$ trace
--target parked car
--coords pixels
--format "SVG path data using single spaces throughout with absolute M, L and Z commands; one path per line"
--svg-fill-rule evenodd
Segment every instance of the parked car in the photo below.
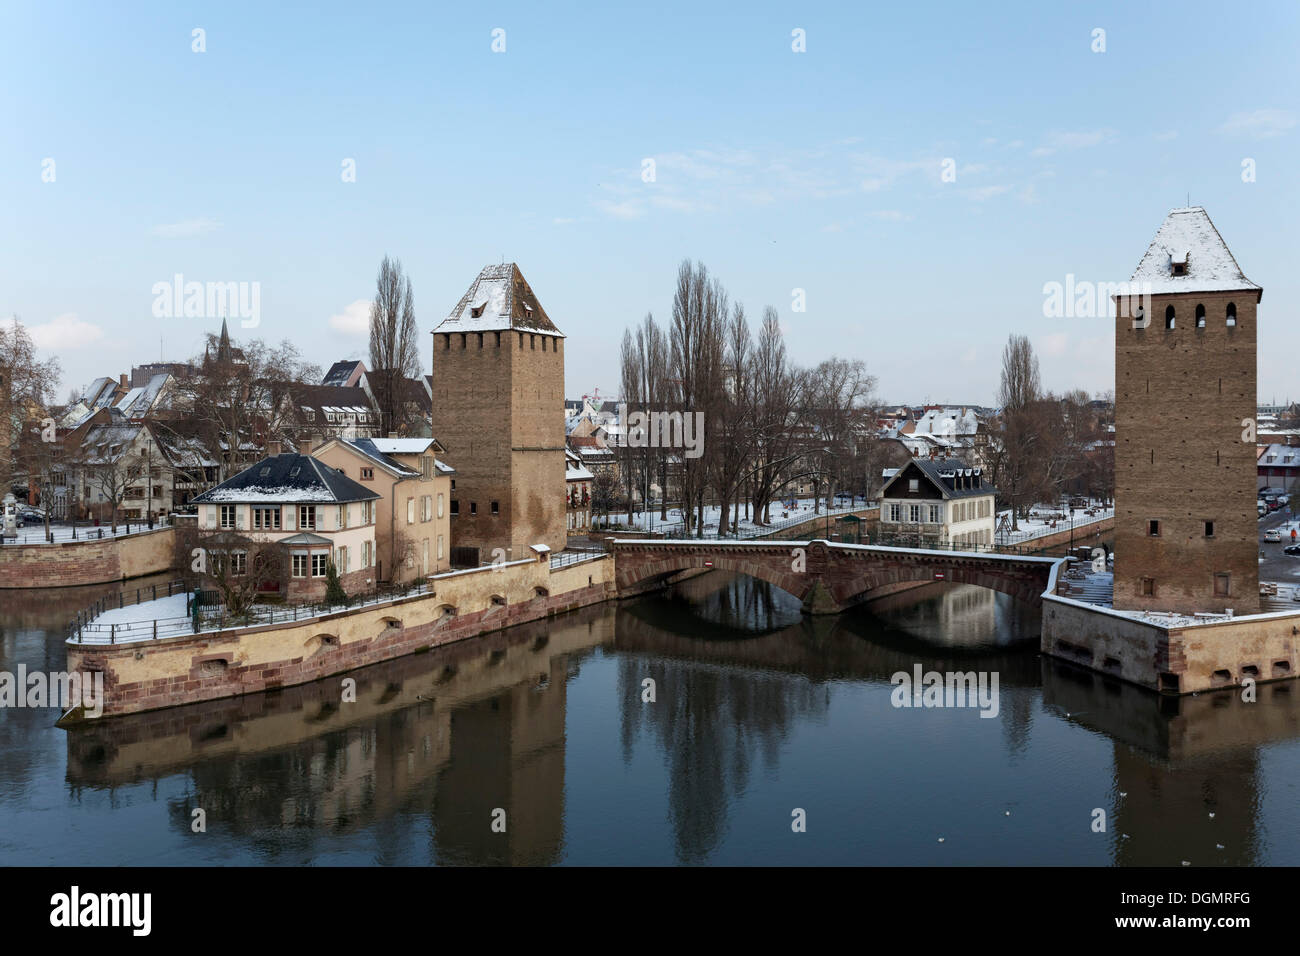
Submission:
M 1287 494 L 1281 494 L 1276 497 L 1280 506 L 1285 506 L 1289 504 L 1290 500 L 1290 496 Z
M 1258 517 L 1261 519 L 1267 514 L 1269 510 L 1266 504 L 1260 499 L 1257 503 L 1257 507 Z
M 1264 542 L 1281 542 L 1281 532 L 1277 529 L 1270 529 L 1265 532 L 1264 537 Z
M 1285 554 L 1293 556 L 1300 556 L 1300 545 L 1288 545 L 1283 550 Z

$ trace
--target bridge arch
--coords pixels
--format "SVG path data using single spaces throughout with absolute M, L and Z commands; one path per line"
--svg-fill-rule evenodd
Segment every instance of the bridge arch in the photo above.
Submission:
M 723 570 L 747 575 L 762 580 L 802 601 L 806 599 L 815 582 L 807 575 L 793 572 L 788 551 L 783 551 L 784 557 L 777 559 L 770 555 L 757 560 L 748 552 L 728 553 L 726 549 L 687 546 L 681 549 L 644 551 L 632 560 L 616 561 L 616 586 L 620 596 L 630 596 L 656 589 L 668 578 L 683 571 L 698 570 Z

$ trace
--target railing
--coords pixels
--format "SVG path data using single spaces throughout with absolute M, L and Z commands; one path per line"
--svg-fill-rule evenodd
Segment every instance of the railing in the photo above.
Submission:
M 1041 548 L 997 543 L 993 544 L 967 544 L 951 542 L 928 542 L 915 536 L 878 534 L 862 536 L 864 540 L 857 543 L 865 545 L 906 549 L 1033 556 L 1041 556 Z
M 0 545 L 61 544 L 73 542 L 84 542 L 119 538 L 168 527 L 168 522 L 156 520 L 152 528 L 146 522 L 136 521 L 131 523 L 119 522 L 116 535 L 110 526 L 94 526 L 89 524 L 73 526 L 63 525 L 52 525 L 48 537 L 43 525 L 37 525 L 17 532 L 10 537 L 0 532 Z
M 133 589 L 120 591 L 116 597 L 110 594 L 102 596 L 86 609 L 76 614 L 70 628 L 71 633 L 75 634 L 83 627 L 91 623 L 95 618 L 112 609 L 119 609 L 149 601 L 158 600 L 160 585 L 151 585 Z M 187 586 L 185 581 L 177 579 L 162 586 L 163 598 L 186 592 Z
M 756 538 L 779 537 L 782 531 L 815 521 L 832 519 L 877 506 L 877 502 L 864 500 L 863 503 L 816 512 L 809 511 L 765 525 L 754 525 L 720 536 L 716 531 L 706 532 L 701 540 L 744 540 Z M 659 526 L 655 531 L 662 531 L 665 537 L 696 538 L 696 534 L 686 532 L 685 520 Z
M 219 604 L 210 608 L 200 598 L 197 616 L 191 602 L 187 596 L 187 617 L 118 623 L 96 623 L 93 618 L 118 605 L 100 602 L 91 608 L 99 608 L 90 618 L 80 614 L 70 629 L 69 639 L 81 643 L 111 644 L 178 636 L 237 627 L 250 627 L 304 621 L 349 609 L 376 606 L 413 596 L 435 594 L 434 582 L 421 580 L 407 585 L 381 585 L 369 591 L 350 596 L 346 602 L 335 604 L 328 602 L 300 605 L 255 604 L 244 614 L 230 615 L 225 606 Z
M 602 546 L 578 549 L 567 549 L 561 552 L 550 554 L 550 569 L 553 570 L 603 557 L 609 553 L 606 547 Z

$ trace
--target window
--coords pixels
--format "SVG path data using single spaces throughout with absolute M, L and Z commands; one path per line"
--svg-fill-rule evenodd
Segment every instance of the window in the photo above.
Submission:
M 304 530 L 316 528 L 316 522 L 315 507 L 311 505 L 298 506 L 299 528 Z
M 348 524 L 347 505 L 339 505 L 337 509 L 336 523 L 336 527 L 340 529 L 345 529 Z
M 440 534 L 437 537 L 437 560 L 441 561 L 444 557 L 444 536 Z
M 1166 329 L 1175 329 L 1175 307 L 1171 305 L 1166 308 L 1165 319 Z
M 930 523 L 941 523 L 942 519 L 942 507 L 938 505 L 931 505 L 929 510 L 930 514 Z
M 1149 577 L 1145 577 L 1141 579 L 1141 596 L 1154 596 L 1154 579 Z
M 246 552 L 239 551 L 230 553 L 230 572 L 232 576 L 241 576 L 246 573 L 247 561 L 247 557 Z
M 308 555 L 304 553 L 296 553 L 292 555 L 292 576 L 296 578 L 302 578 L 307 576 L 308 572 Z
M 421 475 L 424 480 L 431 480 L 434 476 L 434 459 L 430 456 L 420 456 Z
M 1208 520 L 1204 522 L 1204 533 L 1205 537 L 1214 537 L 1214 522 Z
M 373 520 L 373 501 L 367 501 L 362 503 L 362 524 L 367 525 L 371 524 Z
M 920 521 L 920 505 L 909 505 L 909 522 L 916 523 Z
M 407 519 L 409 525 L 415 523 L 415 499 L 412 497 L 408 497 L 407 504 Z
M 281 528 L 281 509 L 277 507 L 254 507 L 252 511 L 253 525 L 254 530 L 277 530 Z
M 470 516 L 476 516 L 477 512 L 477 507 L 476 502 L 470 502 Z
M 908 480 L 908 489 L 909 493 L 915 493 L 919 491 L 919 479 L 913 478 Z
M 362 481 L 368 481 L 373 480 L 373 467 L 362 467 L 360 470 L 360 476 Z
M 1195 324 L 1196 328 L 1206 328 L 1206 310 L 1203 304 L 1199 304 L 1196 306 L 1195 317 Z
M 1229 303 L 1226 307 L 1226 325 L 1229 327 L 1235 327 L 1237 323 L 1236 312 L 1234 303 Z
M 328 553 L 313 553 L 311 557 L 312 577 L 325 577 L 329 558 Z
M 341 575 L 350 572 L 350 556 L 348 546 L 340 546 L 337 550 L 335 565 Z
M 425 495 L 422 499 L 422 513 L 421 520 L 424 522 L 431 520 L 433 515 L 432 495 Z
M 1160 522 L 1157 520 L 1149 520 L 1148 525 L 1148 536 L 1160 536 Z
M 362 547 L 362 569 L 370 568 L 372 561 L 372 542 L 368 540 L 363 542 Z
M 490 504 L 490 510 L 492 515 L 499 515 L 499 502 L 494 500 Z
M 1214 577 L 1214 595 L 1224 597 L 1230 596 L 1230 575 L 1227 573 L 1216 573 Z
M 437 498 L 437 516 L 440 520 L 444 515 L 444 497 L 443 493 L 438 493 Z
M 236 506 L 232 505 L 222 505 L 220 508 L 220 528 L 225 529 L 234 529 L 236 521 Z
M 450 516 L 455 517 L 459 515 L 459 503 L 458 499 L 451 499 L 450 504 Z
M 889 521 L 896 522 L 900 521 L 900 504 L 891 504 L 889 507 Z

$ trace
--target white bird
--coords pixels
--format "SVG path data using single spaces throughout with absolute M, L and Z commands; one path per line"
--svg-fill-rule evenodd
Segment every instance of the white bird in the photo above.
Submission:
M 1189 866 L 1191 862 L 1183 860 L 1182 863 L 1183 866 Z
M 943 843 L 944 842 L 944 838 L 943 837 L 939 837 L 938 840 L 939 843 Z
M 1214 812 L 1210 812 L 1209 814 L 1209 818 L 1212 819 L 1216 816 Z
M 1222 850 L 1225 848 L 1223 844 L 1216 844 L 1216 849 Z
M 1127 796 L 1127 792 L 1120 791 L 1119 795 L 1122 799 L 1123 798 Z

